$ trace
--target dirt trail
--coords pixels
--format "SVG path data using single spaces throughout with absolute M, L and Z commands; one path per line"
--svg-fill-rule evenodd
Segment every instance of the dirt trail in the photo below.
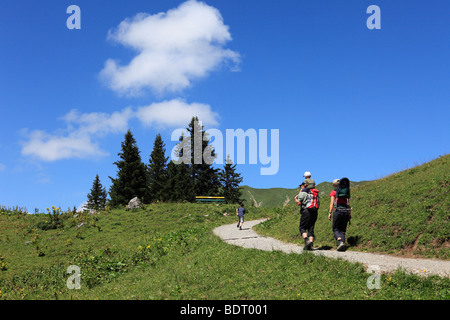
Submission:
M 341 252 L 334 250 L 316 250 L 310 251 L 314 254 L 335 258 L 341 258 L 353 262 L 359 262 L 367 267 L 376 268 L 383 272 L 393 272 L 400 267 L 408 272 L 420 275 L 437 275 L 445 277 L 450 277 L 450 261 L 427 259 L 403 258 L 386 255 L 370 253 L 349 251 Z M 303 247 L 296 244 L 286 243 L 276 239 L 259 235 L 252 229 L 253 226 L 267 220 L 261 218 L 260 220 L 246 221 L 241 231 L 236 227 L 236 223 L 221 226 L 214 229 L 214 233 L 221 238 L 224 242 L 246 248 L 253 248 L 268 251 L 278 250 L 288 253 L 303 253 Z

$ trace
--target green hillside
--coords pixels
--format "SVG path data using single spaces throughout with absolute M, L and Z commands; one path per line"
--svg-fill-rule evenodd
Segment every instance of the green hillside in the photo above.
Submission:
M 347 232 L 348 241 L 354 246 L 349 250 L 358 250 L 389 253 L 410 256 L 419 256 L 446 259 L 450 259 L 450 155 L 446 155 L 427 163 L 389 176 L 378 180 L 369 182 L 352 189 L 352 220 Z M 298 207 L 293 206 L 291 210 L 286 210 L 284 214 L 280 214 L 275 218 L 258 227 L 259 232 L 287 241 L 301 243 L 298 233 L 298 226 L 299 220 Z M 315 246 L 335 247 L 331 229 L 331 223 L 327 218 L 327 213 L 329 206 L 329 199 L 322 197 L 318 220 L 315 229 L 317 238 Z
M 433 276 L 425 278 L 400 272 L 381 276 L 382 290 L 371 290 L 365 285 L 369 276 L 362 265 L 334 259 L 307 254 L 289 254 L 242 248 L 225 243 L 211 232 L 215 226 L 237 222 L 234 214 L 235 206 L 220 204 L 204 204 L 182 203 L 178 204 L 158 203 L 134 210 L 114 209 L 91 215 L 84 213 L 62 213 L 55 207 L 50 214 L 29 215 L 16 210 L 0 208 L 0 300 L 43 299 L 53 300 L 70 299 L 105 300 L 120 299 L 143 300 L 210 300 L 313 299 L 438 299 L 443 300 L 448 299 L 449 278 Z M 288 209 L 250 208 L 247 219 L 256 219 L 267 216 L 276 219 L 277 215 L 287 213 Z M 70 289 L 67 285 L 70 275 L 66 270 L 72 265 L 80 267 L 80 289 Z
M 299 192 L 299 188 L 295 188 L 291 189 L 287 188 L 269 188 L 265 189 L 259 188 L 253 188 L 249 186 L 242 186 L 242 198 L 246 201 L 244 202 L 247 206 L 254 207 L 259 207 L 257 206 L 272 208 L 282 207 L 289 204 L 294 204 L 294 198 Z M 315 187 L 320 191 L 320 197 L 324 199 L 327 198 L 332 189 L 332 182 L 322 182 Z M 351 187 L 354 188 L 360 185 L 367 183 L 367 181 L 355 182 L 351 181 Z
M 265 299 L 385 299 L 389 300 L 420 299 L 449 300 L 450 279 L 435 276 L 423 277 L 407 274 L 401 271 L 381 276 L 381 290 L 371 290 L 365 285 L 369 276 L 362 265 L 309 254 L 288 254 L 241 248 L 223 242 L 211 231 L 217 226 L 236 222 L 235 206 L 226 204 L 156 203 L 135 210 L 117 209 L 102 211 L 95 214 L 66 212 L 52 206 L 48 214 L 27 214 L 18 209 L 0 207 L 0 300 L 19 299 L 86 299 L 90 300 L 129 299 L 149 300 L 172 299 L 193 299 L 197 300 L 220 299 L 238 300 Z M 431 162 L 352 189 L 353 219 L 347 233 L 353 244 L 349 249 L 449 259 L 450 156 L 445 156 Z M 298 234 L 299 208 L 291 204 L 282 208 L 250 207 L 245 219 L 250 220 L 266 217 L 271 219 L 257 227 L 258 232 L 291 242 L 303 243 Z M 334 247 L 330 223 L 327 219 L 327 202 L 324 198 L 316 228 L 317 241 L 315 246 L 325 250 Z M 67 268 L 72 265 L 79 266 L 81 273 L 81 287 L 78 291 L 67 287 Z

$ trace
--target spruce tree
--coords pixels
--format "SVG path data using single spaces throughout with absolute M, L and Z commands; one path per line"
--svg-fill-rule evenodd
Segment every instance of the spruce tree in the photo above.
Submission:
M 190 139 L 182 134 L 176 147 L 174 152 L 179 159 L 176 161 L 170 161 L 168 165 L 168 178 L 166 186 L 166 193 L 168 201 L 178 202 L 187 201 L 191 202 L 195 201 L 195 195 L 194 184 L 191 173 L 192 172 L 191 168 L 190 159 L 191 155 L 189 151 L 190 145 Z
M 198 118 L 193 117 L 187 128 L 187 135 L 182 134 L 175 149 L 175 155 L 179 158 L 175 162 L 171 161 L 168 166 L 168 178 L 169 198 L 173 201 L 187 201 L 194 202 L 196 195 L 218 195 L 220 186 L 218 173 L 219 169 L 215 169 L 212 165 L 216 157 L 214 148 L 208 143 L 210 142 Z
M 174 202 L 178 202 L 178 198 L 175 189 L 177 185 L 178 181 L 178 165 L 177 165 L 171 161 L 170 160 L 167 166 L 167 181 L 165 187 L 165 201 Z
M 166 186 L 168 177 L 167 166 L 168 157 L 165 157 L 165 145 L 162 139 L 160 134 L 158 133 L 155 139 L 153 149 L 150 156 L 148 168 L 148 194 L 147 199 L 150 201 L 163 201 L 167 200 L 168 196 L 166 196 Z
M 190 166 L 191 172 L 191 177 L 193 181 L 194 191 L 195 195 L 218 195 L 220 183 L 219 184 L 218 170 L 212 166 L 213 162 L 216 157 L 215 151 L 209 143 L 210 142 L 198 117 L 193 117 L 187 128 L 187 130 L 190 135 L 191 162 Z
M 125 135 L 125 139 L 121 144 L 121 152 L 118 154 L 121 159 L 113 163 L 118 169 L 116 178 L 109 177 L 112 182 L 110 189 L 111 206 L 126 205 L 129 201 L 135 197 L 140 198 L 144 203 L 146 202 L 147 184 L 147 172 L 145 164 L 141 160 L 140 152 L 138 148 L 135 140 L 130 130 L 129 129 Z
M 227 203 L 237 203 L 241 202 L 242 193 L 239 186 L 243 179 L 240 174 L 236 172 L 236 163 L 234 166 L 232 161 L 228 156 L 225 164 L 223 169 L 219 173 L 219 179 L 222 186 L 222 195 L 224 196 Z
M 97 174 L 92 186 L 91 191 L 87 196 L 88 200 L 86 207 L 90 209 L 98 210 L 102 210 L 105 209 L 107 198 L 107 194 L 106 190 L 102 185 L 99 178 L 98 174 Z
M 171 161 L 168 165 L 168 178 L 166 188 L 167 201 L 178 202 L 188 201 L 189 202 L 195 202 L 195 194 L 193 186 L 193 182 L 190 174 L 191 170 L 190 171 L 189 165 L 183 163 L 179 164 L 175 164 Z

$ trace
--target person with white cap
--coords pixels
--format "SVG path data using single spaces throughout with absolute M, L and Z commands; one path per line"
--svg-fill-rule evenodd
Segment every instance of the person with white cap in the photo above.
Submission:
M 311 177 L 311 172 L 307 171 L 306 171 L 303 176 L 304 176 L 305 180 L 304 181 L 308 184 L 314 185 L 315 187 L 315 182 Z

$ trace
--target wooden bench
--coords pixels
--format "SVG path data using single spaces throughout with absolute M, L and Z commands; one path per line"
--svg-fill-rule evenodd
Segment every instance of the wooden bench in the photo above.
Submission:
M 224 203 L 225 202 L 225 198 L 222 196 L 196 196 L 196 202 L 220 202 Z

